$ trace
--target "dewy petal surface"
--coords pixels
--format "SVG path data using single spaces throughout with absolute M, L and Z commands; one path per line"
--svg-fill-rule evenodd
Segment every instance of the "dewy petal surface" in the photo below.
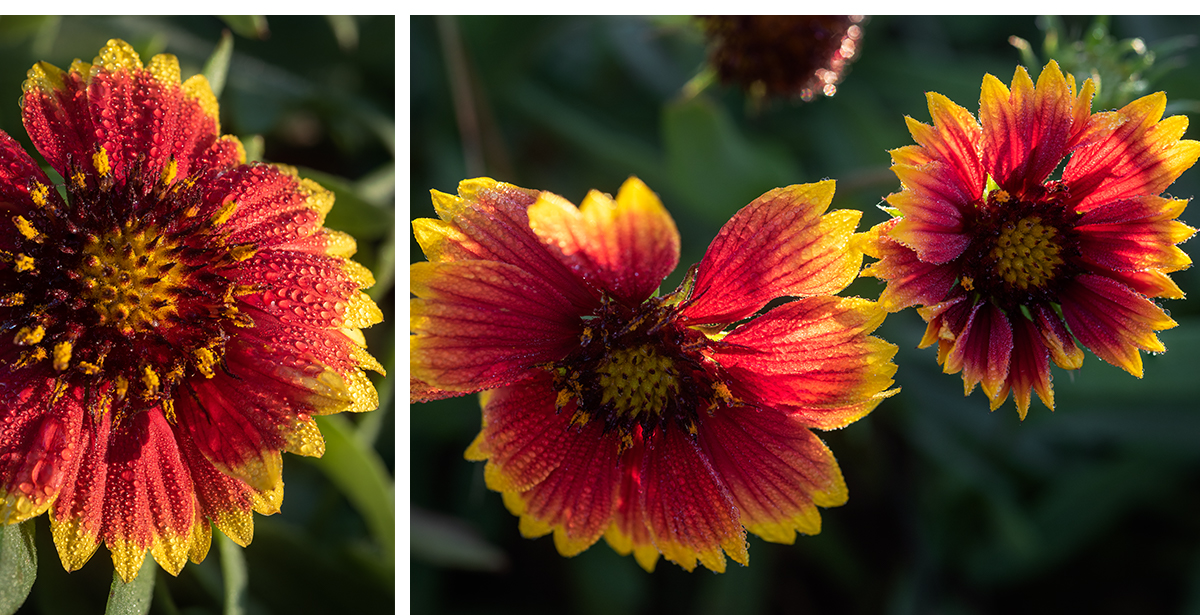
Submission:
M 713 459 L 713 467 L 728 487 L 747 530 L 770 542 L 793 544 L 797 532 L 804 534 L 818 534 L 821 526 L 817 506 L 827 507 L 845 504 L 848 494 L 841 473 L 829 449 L 797 419 L 768 409 L 737 407 L 706 420 L 703 444 Z
M 902 189 L 886 198 L 893 218 L 866 232 L 860 242 L 865 253 L 877 259 L 862 272 L 886 282 L 879 304 L 891 312 L 915 305 L 928 326 L 919 346 L 937 345 L 937 360 L 946 373 L 961 373 L 966 394 L 981 384 L 994 411 L 1013 393 L 1020 416 L 1025 417 L 1034 391 L 1053 410 L 1050 362 L 1064 369 L 1078 369 L 1084 360 L 1081 345 L 1137 376 L 1142 374 L 1140 351 L 1160 352 L 1165 349 L 1154 333 L 1175 325 L 1150 298 L 1183 298 L 1183 292 L 1168 274 L 1191 266 L 1191 258 L 1178 246 L 1196 231 L 1179 220 L 1188 202 L 1161 193 L 1200 157 L 1200 143 L 1182 139 L 1189 121 L 1183 116 L 1163 118 L 1167 98 L 1161 93 L 1145 96 L 1116 111 L 1092 113 L 1091 102 L 1097 86 L 1089 79 L 1077 91 L 1074 78 L 1050 61 L 1034 83 L 1024 68 L 1016 69 L 1010 86 L 990 75 L 983 78 L 978 122 L 965 110 L 937 93 L 928 93 L 933 126 L 907 119 L 915 144 L 892 150 L 893 167 Z
M 213 524 L 243 546 L 252 538 L 252 512 L 277 513 L 282 496 L 281 452 L 320 455 L 325 447 L 311 415 L 375 409 L 379 397 L 364 370 L 383 371 L 366 350 L 362 329 L 381 321 L 382 312 L 362 290 L 375 282 L 367 270 L 349 260 L 357 248 L 352 237 L 323 227 L 334 194 L 288 167 L 246 162 L 244 150 L 235 137 L 221 136 L 217 101 L 203 76 L 182 80 L 177 59 L 165 53 L 144 63 L 128 43 L 112 39 L 90 64 L 77 60 L 65 71 L 42 61 L 29 70 L 22 97 L 23 122 L 39 152 L 65 181 L 57 188 L 8 135 L 0 133 L 1 251 L 10 256 L 0 263 L 0 320 L 10 334 L 0 339 L 0 386 L 15 393 L 1 436 L 7 456 L 0 460 L 0 517 L 8 522 L 49 510 L 56 547 L 67 571 L 83 566 L 103 542 L 122 580 L 134 579 L 147 552 L 171 575 L 207 554 Z
M 861 214 L 841 209 L 823 216 L 833 198 L 834 182 L 830 180 L 813 184 L 795 185 L 769 191 L 738 212 L 719 232 L 698 267 L 693 296 L 683 313 L 696 324 L 731 323 L 751 315 L 778 296 L 809 296 L 842 291 L 857 275 L 862 261 L 862 253 L 849 242 Z
M 530 228 L 547 244 L 558 250 L 567 266 L 580 273 L 583 279 L 631 305 L 639 304 L 657 290 L 661 282 L 675 267 L 679 258 L 679 235 L 674 223 L 656 195 L 637 178 L 630 178 L 622 186 L 615 200 L 597 191 L 590 192 L 579 208 L 559 197 L 545 192 L 529 209 Z
M 678 261 L 678 233 L 656 196 L 638 180 L 628 180 L 614 199 L 593 190 L 579 208 L 560 197 L 482 180 L 463 182 L 459 197 L 434 194 L 441 220 L 414 222 L 414 232 L 431 261 L 412 265 L 412 395 L 416 401 L 481 390 L 482 428 L 465 453 L 466 459 L 485 462 L 484 481 L 519 519 L 520 534 L 531 538 L 551 534 L 559 554 L 572 557 L 603 537 L 614 550 L 652 572 L 660 555 L 689 571 L 700 565 L 720 573 L 729 559 L 747 564 L 746 529 L 783 543 L 820 529 L 817 507 L 841 505 L 847 492 L 831 453 L 807 428 L 838 428 L 860 418 L 889 396 L 895 347 L 870 336 L 886 313 L 873 302 L 829 297 L 856 278 L 862 257 L 854 232 L 860 212 L 826 211 L 833 197 L 833 181 L 783 188 L 768 192 L 735 215 L 677 291 L 659 296 L 654 290 Z M 803 298 L 755 315 L 778 299 Z M 575 301 L 581 288 L 595 301 Z M 560 268 L 546 264 L 544 255 L 552 255 Z

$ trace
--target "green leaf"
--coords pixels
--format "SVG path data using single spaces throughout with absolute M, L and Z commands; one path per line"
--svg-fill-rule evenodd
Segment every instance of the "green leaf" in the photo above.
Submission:
M 148 554 L 145 558 L 136 578 L 129 583 L 125 583 L 115 571 L 105 612 L 105 615 L 143 615 L 149 612 L 155 581 L 157 563 Z
M 202 73 L 207 79 L 215 97 L 219 99 L 223 90 L 232 56 L 233 44 L 233 35 L 226 29 L 222 34 L 222 38 L 202 69 Z
M 223 21 L 237 34 L 248 38 L 265 39 L 269 33 L 266 17 L 261 15 L 223 15 L 218 17 Z
M 314 180 L 334 193 L 335 199 L 334 207 L 326 217 L 325 226 L 348 233 L 357 239 L 363 241 L 384 237 L 394 230 L 393 219 L 394 215 L 390 208 L 376 205 L 360 194 L 360 186 L 346 179 L 311 169 L 302 167 L 297 169 L 302 177 Z
M 348 418 L 340 415 L 314 416 L 326 442 L 326 450 L 324 456 L 313 461 L 345 496 L 363 518 L 381 550 L 383 561 L 392 562 L 394 558 L 394 499 L 392 482 L 383 461 L 375 450 L 364 445 L 356 436 L 354 427 Z
M 224 587 L 224 615 L 243 615 L 245 610 L 248 575 L 243 549 L 222 533 L 215 531 L 215 537 L 218 543 Z
M 412 556 L 442 567 L 481 571 L 496 572 L 503 570 L 508 563 L 504 552 L 481 537 L 474 528 L 457 519 L 414 507 L 410 512 L 410 531 Z
M 359 36 L 359 32 L 357 22 L 353 16 L 345 15 L 329 15 L 325 17 L 334 35 L 338 42 L 339 47 L 344 51 L 352 51 L 358 48 Z
M 803 175 L 797 172 L 796 164 L 785 151 L 748 139 L 724 109 L 702 94 L 691 99 L 674 103 L 664 108 L 663 135 L 666 152 L 666 164 L 673 188 L 693 206 L 696 214 L 703 216 L 711 223 L 721 224 L 734 212 L 771 188 L 787 185 Z
M 261 161 L 265 147 L 265 141 L 262 135 L 257 134 L 241 138 L 245 152 L 247 162 Z
M 0 526 L 0 613 L 11 615 L 24 603 L 35 581 L 37 569 L 37 555 L 34 540 L 35 532 L 33 519 L 23 523 Z

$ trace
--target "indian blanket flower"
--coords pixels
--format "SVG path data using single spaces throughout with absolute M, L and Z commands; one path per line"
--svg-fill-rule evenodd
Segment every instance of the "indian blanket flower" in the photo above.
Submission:
M 1184 297 L 1168 273 L 1187 267 L 1191 259 L 1176 246 L 1195 231 L 1177 220 L 1188 201 L 1161 196 L 1164 190 L 1200 157 L 1200 142 L 1181 139 L 1189 122 L 1183 115 L 1162 119 L 1166 100 L 1162 93 L 1145 96 L 1116 111 L 1091 113 L 1093 82 L 1088 80 L 1077 94 L 1074 79 L 1051 61 L 1035 85 L 1024 68 L 1017 68 L 1010 88 L 989 74 L 983 79 L 979 119 L 938 93 L 927 94 L 933 126 L 906 118 L 915 143 L 890 152 L 903 190 L 886 198 L 895 217 L 871 230 L 864 249 L 878 260 L 863 272 L 887 280 L 879 301 L 889 312 L 915 305 L 928 325 L 920 346 L 939 345 L 937 358 L 946 373 L 962 372 L 966 394 L 980 383 L 994 411 L 1011 391 L 1022 419 L 1028 410 L 1032 390 L 1053 410 L 1049 361 L 1065 369 L 1078 369 L 1084 360 L 1080 344 L 1104 360 L 1140 378 L 1144 369 L 1139 351 L 1165 351 L 1155 332 L 1176 324 L 1152 299 Z
M 57 187 L 12 137 L 0 132 L 0 207 L 4 212 L 0 240 L 0 383 L 0 519 L 11 524 L 48 512 L 58 553 L 66 570 L 79 569 L 103 542 L 111 552 L 116 571 L 126 582 L 135 577 L 148 551 L 171 574 L 206 557 L 213 525 L 242 546 L 252 538 L 252 512 L 278 512 L 282 496 L 280 451 L 320 456 L 325 446 L 312 415 L 374 409 L 378 397 L 362 368 L 381 369 L 367 353 L 361 329 L 381 320 L 380 310 L 359 289 L 373 284 L 369 271 L 347 259 L 356 249 L 351 237 L 321 227 L 333 194 L 281 166 L 247 163 L 238 139 L 219 134 L 217 101 L 203 75 L 182 82 L 176 57 L 156 54 L 146 67 L 128 43 L 112 39 L 90 65 L 76 59 L 67 72 L 43 62 L 30 69 L 21 101 L 24 125 L 38 151 L 65 182 Z
M 652 571 L 660 553 L 689 571 L 699 564 L 723 572 L 727 558 L 747 564 L 746 530 L 774 542 L 793 543 L 796 531 L 812 535 L 821 529 L 817 508 L 843 504 L 848 494 L 835 458 L 811 430 L 840 428 L 869 413 L 891 391 L 895 346 L 869 335 L 886 314 L 869 300 L 832 297 L 856 278 L 863 255 L 849 245 L 861 212 L 840 210 L 825 214 L 834 193 L 834 181 L 774 189 L 735 214 L 676 291 L 659 297 L 658 286 L 678 263 L 680 235 L 656 195 L 632 177 L 614 199 L 593 190 L 578 208 L 558 196 L 483 179 L 461 182 L 458 196 L 432 192 L 439 219 L 416 219 L 415 234 L 430 262 L 412 264 L 411 371 L 413 400 L 420 401 L 482 391 L 483 428 L 465 456 L 484 461 L 486 485 L 500 493 L 527 538 L 553 533 L 557 550 L 566 557 L 584 551 L 602 536 L 620 554 L 632 553 L 641 566 Z M 800 297 L 759 312 L 780 297 Z

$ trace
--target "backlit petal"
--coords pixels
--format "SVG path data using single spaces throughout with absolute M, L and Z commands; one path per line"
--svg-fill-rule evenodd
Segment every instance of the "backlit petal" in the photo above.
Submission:
M 412 300 L 410 351 L 412 376 L 447 390 L 477 391 L 506 385 L 526 376 L 529 370 L 538 364 L 563 358 L 577 341 L 581 326 L 569 303 L 548 283 L 512 265 L 490 261 L 463 261 L 446 263 L 416 263 L 411 266 L 411 291 L 419 297 Z
M 738 512 L 728 491 L 720 481 L 707 457 L 684 431 L 677 429 L 661 429 L 648 436 L 643 464 L 643 508 L 652 539 L 665 558 L 690 571 L 699 563 L 716 572 L 723 572 L 726 564 L 725 554 L 743 565 L 748 564 L 747 548 Z
M 891 361 L 897 346 L 868 335 L 882 323 L 885 313 L 875 303 L 855 298 L 811 297 L 777 307 L 728 334 L 716 348 L 715 358 L 730 374 L 735 385 L 732 390 L 735 398 L 763 406 L 785 410 L 803 425 L 823 429 L 840 428 L 864 416 L 895 391 L 887 391 L 897 367 Z
M 754 313 L 778 296 L 809 296 L 839 292 L 857 276 L 863 256 L 850 239 L 862 213 L 839 209 L 823 216 L 833 197 L 834 182 L 830 181 L 778 188 L 763 195 L 737 213 L 721 230 L 700 262 L 691 300 L 682 311 L 685 316 L 696 324 L 732 323 Z
M 1081 343 L 1102 359 L 1125 370 L 1138 378 L 1142 377 L 1142 362 L 1139 349 L 1154 352 L 1166 350 L 1154 332 L 1174 327 L 1176 323 L 1155 304 L 1121 284 L 1105 277 L 1083 274 L 1070 286 L 1063 291 L 1062 312 L 1068 326 Z
M 589 192 L 579 209 L 561 197 L 544 192 L 528 211 L 530 226 L 540 239 L 560 253 L 565 264 L 580 275 L 585 281 L 632 305 L 637 305 L 654 293 L 663 279 L 675 268 L 679 258 L 679 235 L 674 223 L 656 195 L 637 178 L 630 178 L 622 186 L 615 200 L 597 191 Z
M 713 468 L 726 486 L 747 530 L 770 542 L 793 544 L 796 534 L 815 534 L 820 532 L 821 524 L 817 507 L 839 506 L 847 501 L 847 490 L 840 471 L 829 449 L 800 421 L 773 410 L 733 406 L 705 419 L 699 433 L 704 447 L 711 455 Z

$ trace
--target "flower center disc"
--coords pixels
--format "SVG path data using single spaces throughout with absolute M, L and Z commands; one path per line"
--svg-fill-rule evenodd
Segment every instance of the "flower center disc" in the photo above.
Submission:
M 669 396 L 679 392 L 679 383 L 673 361 L 657 352 L 653 347 L 646 345 L 635 348 L 614 349 L 597 370 L 602 394 L 601 404 L 611 403 L 619 416 L 635 418 L 641 413 L 661 415 L 667 404 Z
M 1044 224 L 1038 216 L 1030 216 L 1003 225 L 989 254 L 995 262 L 995 273 L 1009 285 L 1024 290 L 1042 287 L 1053 279 L 1056 267 L 1065 263 L 1061 256 L 1061 247 L 1055 239 L 1058 232 L 1052 225 Z
M 98 237 L 93 235 L 88 238 L 83 249 L 82 263 L 79 270 L 84 288 L 83 297 L 96 310 L 102 324 L 109 325 L 128 335 L 154 327 L 175 313 L 174 289 L 180 286 L 182 274 L 172 257 L 173 246 L 163 245 L 156 230 L 152 228 L 134 230 L 128 229 Z

